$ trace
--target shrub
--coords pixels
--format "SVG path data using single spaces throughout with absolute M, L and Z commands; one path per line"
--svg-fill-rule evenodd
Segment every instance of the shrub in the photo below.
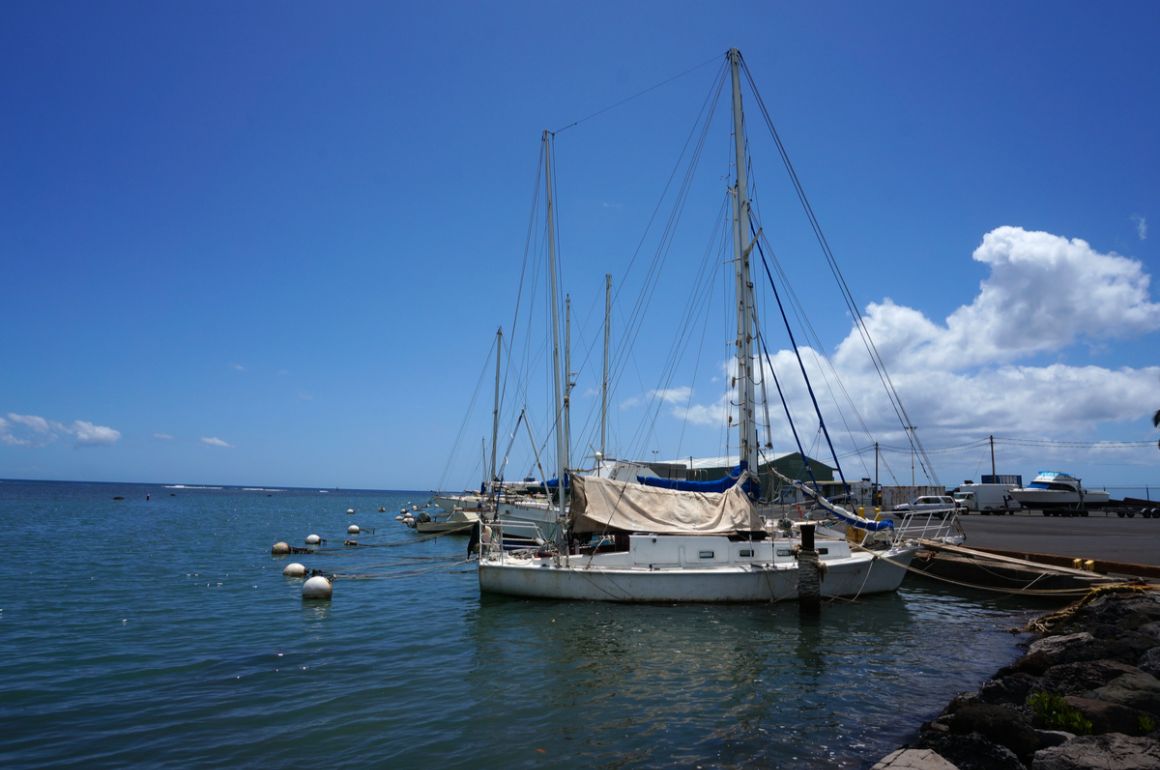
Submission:
M 1092 722 L 1084 716 L 1082 712 L 1067 703 L 1063 696 L 1045 692 L 1036 692 L 1029 696 L 1027 703 L 1033 713 L 1036 722 L 1046 729 L 1059 729 L 1079 735 L 1092 733 Z

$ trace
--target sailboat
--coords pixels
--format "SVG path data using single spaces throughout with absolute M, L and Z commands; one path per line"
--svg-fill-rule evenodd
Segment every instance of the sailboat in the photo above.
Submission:
M 557 484 L 550 510 L 560 520 L 563 536 L 552 546 L 509 552 L 500 547 L 502 521 L 483 531 L 477 571 L 481 592 L 552 599 L 627 602 L 761 602 L 799 599 L 805 562 L 820 564 L 820 596 L 849 597 L 897 590 L 918 545 L 894 534 L 893 522 L 871 520 L 831 503 L 803 483 L 792 482 L 832 517 L 863 532 L 848 539 L 844 531 L 819 532 L 815 542 L 814 524 L 783 520 L 767 523 L 758 511 L 758 445 L 755 405 L 754 341 L 759 337 L 750 264 L 751 226 L 746 172 L 747 158 L 741 98 L 741 53 L 734 48 L 727 53 L 732 85 L 732 109 L 735 161 L 731 196 L 737 320 L 736 345 L 739 461 L 736 474 L 698 489 L 696 483 L 642 483 L 649 479 L 619 480 L 605 476 L 568 473 L 568 439 L 562 416 L 566 413 L 567 374 L 560 371 L 556 260 L 553 239 L 549 132 L 544 132 L 548 223 L 549 271 L 552 287 L 553 380 L 556 406 L 558 478 L 570 479 L 570 501 L 565 494 L 565 484 Z

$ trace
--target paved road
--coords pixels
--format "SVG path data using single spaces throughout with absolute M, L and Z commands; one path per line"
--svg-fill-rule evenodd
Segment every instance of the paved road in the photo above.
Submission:
M 1100 559 L 1141 564 L 1160 565 L 1160 519 L 1122 518 L 1097 512 L 1087 517 L 1045 517 L 1038 513 L 1022 512 L 1014 515 L 1000 516 L 966 515 L 959 518 L 966 532 L 966 546 L 1062 555 L 1078 558 Z

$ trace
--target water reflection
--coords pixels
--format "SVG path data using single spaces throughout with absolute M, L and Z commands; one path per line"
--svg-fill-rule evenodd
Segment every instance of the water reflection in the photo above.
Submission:
M 570 755 L 551 757 L 554 764 L 607 766 L 663 766 L 695 764 L 724 767 L 758 764 L 855 767 L 885 754 L 961 689 L 976 686 L 1015 655 L 1010 603 L 979 597 L 953 597 L 920 589 L 825 605 L 819 617 L 802 617 L 796 604 L 723 606 L 703 605 L 628 605 L 550 602 L 484 597 L 466 613 L 466 636 L 472 648 L 471 690 L 491 692 L 504 707 L 486 714 L 483 720 L 502 730 L 516 756 L 525 756 L 544 731 L 563 736 Z M 973 661 L 958 660 L 961 649 L 972 649 Z

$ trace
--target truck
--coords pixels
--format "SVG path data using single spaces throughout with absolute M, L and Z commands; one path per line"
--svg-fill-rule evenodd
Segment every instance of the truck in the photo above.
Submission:
M 1005 514 L 1013 514 L 1016 510 L 1020 510 L 1022 506 L 1010 496 L 1009 491 L 1016 485 L 999 483 L 965 483 L 953 491 L 953 497 L 958 502 L 962 513 L 975 512 L 986 515 L 993 514 L 1000 515 Z

